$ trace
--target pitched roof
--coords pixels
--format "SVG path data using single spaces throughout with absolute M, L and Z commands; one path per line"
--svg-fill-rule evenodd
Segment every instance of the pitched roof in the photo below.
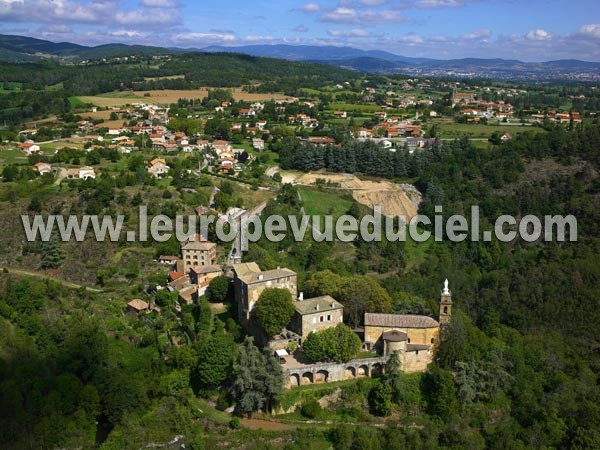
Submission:
M 217 265 L 211 265 L 209 266 L 195 266 L 190 269 L 192 271 L 197 274 L 203 274 L 219 272 L 221 273 L 222 271 L 221 267 Z
M 262 282 L 290 276 L 296 276 L 296 273 L 289 269 L 285 268 L 281 268 L 265 271 L 261 271 L 259 267 L 256 263 L 247 263 L 245 264 L 235 264 L 234 267 L 238 280 L 239 279 L 246 284 L 250 284 L 258 282 Z
M 140 311 L 144 310 L 148 308 L 148 303 L 140 299 L 132 299 L 128 304 L 128 306 L 138 311 Z
M 344 308 L 343 305 L 328 295 L 308 299 L 295 301 L 294 304 L 297 312 L 302 315 L 311 314 L 326 311 L 330 311 Z
M 256 273 L 260 272 L 260 268 L 257 263 L 253 262 L 248 262 L 250 263 L 243 263 L 233 264 L 233 269 L 236 274 L 238 277 L 244 274 L 249 273 Z
M 399 342 L 407 341 L 408 339 L 408 335 L 404 332 L 397 330 L 390 330 L 392 331 L 387 331 L 382 334 L 382 338 L 384 341 Z
M 426 344 L 407 344 L 406 349 L 407 352 L 410 352 L 422 350 L 429 350 L 430 348 L 430 346 Z
M 216 247 L 217 244 L 209 241 L 203 236 L 199 234 L 194 234 L 188 236 L 185 240 L 181 242 L 181 250 L 194 250 L 209 251 Z
M 173 271 L 169 273 L 169 277 L 170 281 L 174 281 L 185 276 L 185 274 L 181 272 Z
M 416 315 L 391 314 L 375 313 L 365 313 L 364 322 L 364 326 L 379 326 L 388 327 L 411 328 L 434 328 L 439 326 L 439 323 L 434 319 L 428 316 Z

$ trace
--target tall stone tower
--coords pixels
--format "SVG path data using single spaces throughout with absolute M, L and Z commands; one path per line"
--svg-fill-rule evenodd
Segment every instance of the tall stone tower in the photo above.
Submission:
M 451 317 L 452 303 L 451 292 L 448 286 L 448 279 L 446 279 L 444 283 L 444 287 L 441 293 L 440 305 L 439 318 L 439 322 L 441 326 L 446 326 L 449 324 Z

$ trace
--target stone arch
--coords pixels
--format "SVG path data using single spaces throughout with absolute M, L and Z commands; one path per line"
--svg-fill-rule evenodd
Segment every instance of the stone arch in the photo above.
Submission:
M 290 386 L 292 387 L 299 386 L 300 384 L 300 376 L 297 374 L 291 374 L 289 379 L 290 381 Z
M 313 374 L 312 372 L 304 372 L 301 379 L 301 384 L 312 384 L 314 379 Z
M 356 370 L 354 367 L 350 366 L 348 367 L 346 367 L 344 371 L 344 379 L 352 379 L 356 378 Z
M 357 377 L 368 377 L 369 375 L 369 369 L 367 365 L 360 365 L 358 368 L 357 373 Z
M 372 365 L 371 370 L 371 376 L 373 376 L 374 377 L 383 375 L 383 365 L 379 363 L 376 363 Z
M 318 370 L 314 376 L 314 383 L 325 383 L 328 381 L 329 373 L 327 370 Z

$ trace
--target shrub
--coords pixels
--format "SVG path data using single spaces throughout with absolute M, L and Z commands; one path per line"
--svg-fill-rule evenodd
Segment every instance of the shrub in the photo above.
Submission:
M 229 426 L 232 430 L 236 430 L 241 428 L 241 422 L 239 418 L 240 417 L 233 417 L 229 422 Z
M 306 417 L 312 419 L 319 417 L 322 413 L 322 409 L 318 401 L 313 399 L 303 405 L 301 409 L 301 414 Z

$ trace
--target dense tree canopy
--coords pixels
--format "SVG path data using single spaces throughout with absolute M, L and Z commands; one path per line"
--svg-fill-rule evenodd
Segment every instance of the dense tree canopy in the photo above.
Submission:
M 256 303 L 254 311 L 259 324 L 268 336 L 273 336 L 281 331 L 290 321 L 295 311 L 292 296 L 289 290 L 280 288 L 267 288 L 261 293 L 259 298 Z

